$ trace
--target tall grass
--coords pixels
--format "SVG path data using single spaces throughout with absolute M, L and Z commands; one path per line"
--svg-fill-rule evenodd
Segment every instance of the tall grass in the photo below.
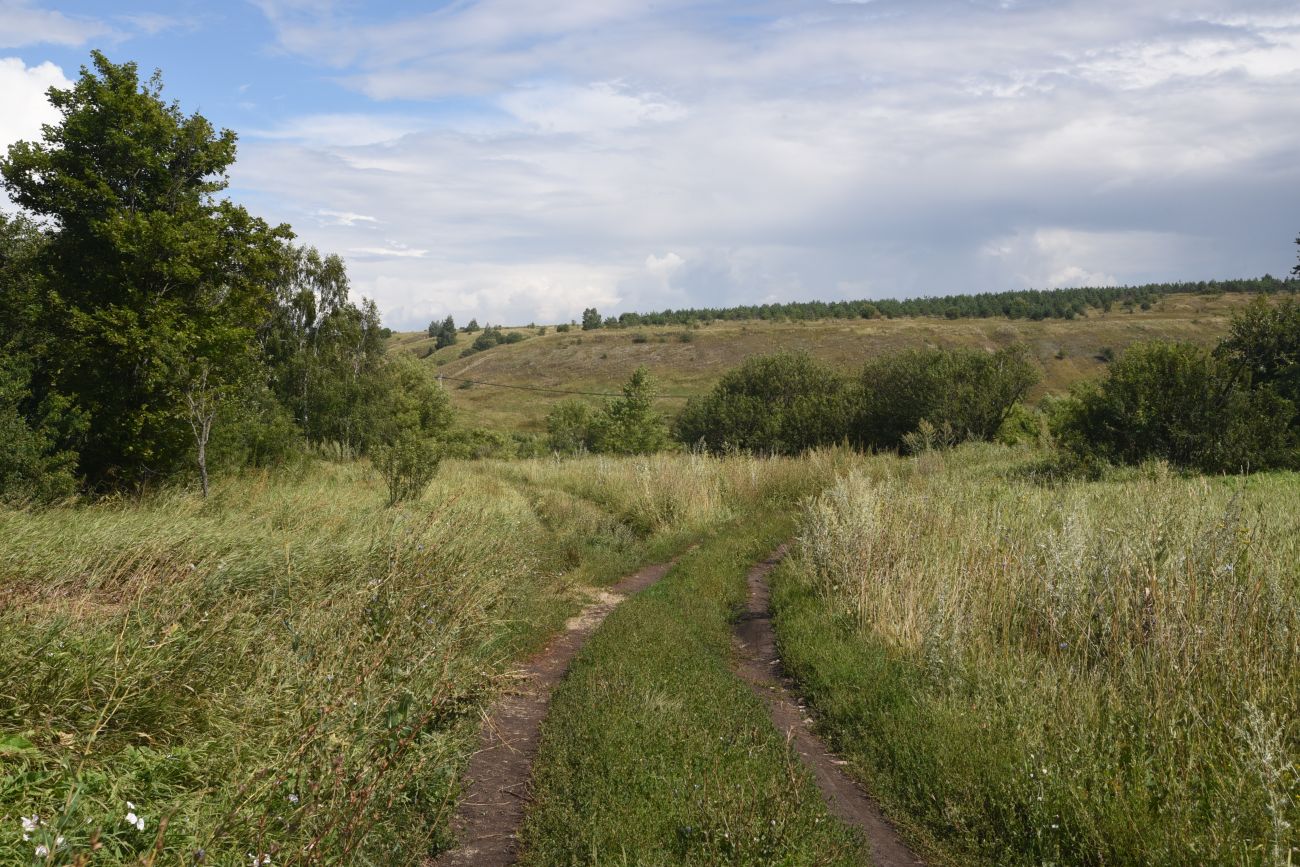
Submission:
M 538 646 L 575 609 L 581 584 L 606 582 L 651 553 L 650 545 L 671 545 L 739 508 L 734 481 L 748 472 L 742 462 L 660 457 L 647 467 L 664 480 L 648 493 L 646 469 L 602 460 L 448 466 L 420 501 L 386 509 L 386 491 L 364 464 L 315 463 L 296 475 L 248 475 L 219 482 L 206 502 L 185 492 L 39 512 L 0 510 L 0 863 L 249 863 L 268 855 L 274 863 L 411 864 L 448 844 L 446 824 L 484 705 L 520 655 Z
M 890 802 L 967 860 L 1001 864 L 1293 864 L 1300 847 L 1300 476 L 1283 474 L 1237 479 L 1185 478 L 1155 466 L 1117 481 L 1041 486 L 1016 476 L 994 449 L 968 449 L 906 461 L 873 459 L 806 505 L 797 562 L 777 589 L 786 659 L 809 689 L 830 728 Z

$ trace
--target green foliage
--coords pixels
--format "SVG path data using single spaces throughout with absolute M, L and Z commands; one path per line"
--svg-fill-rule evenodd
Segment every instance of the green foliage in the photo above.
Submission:
M 458 337 L 453 317 L 449 315 L 440 322 L 436 320 L 432 321 L 428 327 L 428 336 L 435 339 L 435 349 L 440 349 L 456 344 Z
M 1300 409 L 1300 304 L 1291 296 L 1274 304 L 1263 298 L 1256 299 L 1247 309 L 1234 316 L 1227 336 L 1216 349 L 1216 355 L 1230 364 L 1255 388 L 1267 388 Z M 1300 425 L 1300 414 L 1292 422 Z
M 182 396 L 202 367 L 214 388 L 237 387 L 253 364 L 249 349 L 264 314 L 287 227 L 273 228 L 216 195 L 225 185 L 224 175 L 235 155 L 235 134 L 215 131 L 201 115 L 184 116 L 176 104 L 163 101 L 159 77 L 141 83 L 134 64 L 115 65 L 96 51 L 93 70 L 84 68 L 71 89 L 49 91 L 61 122 L 45 127 L 42 141 L 15 143 L 0 167 L 9 196 L 25 210 L 51 222 L 48 239 L 33 264 L 44 298 L 33 323 L 58 350 L 37 358 L 34 379 L 69 398 L 86 419 L 79 452 L 80 469 L 92 484 L 137 485 L 176 470 L 189 460 L 191 437 Z
M 556 333 L 568 333 L 571 329 L 571 325 L 568 323 L 561 323 L 556 325 Z
M 552 451 L 562 454 L 575 454 L 593 449 L 592 427 L 595 415 L 589 403 L 579 399 L 567 399 L 556 404 L 548 413 L 546 418 L 547 430 L 547 445 Z
M 601 317 L 597 309 L 593 307 L 584 309 L 581 320 L 582 330 L 587 331 L 601 328 L 603 324 Z
M 374 445 L 371 450 L 371 460 L 387 486 L 390 506 L 405 501 L 418 499 L 422 495 L 437 472 L 442 457 L 434 446 L 415 431 L 404 430 L 393 440 Z
M 502 345 L 518 343 L 526 339 L 526 335 L 518 331 L 504 332 L 500 326 L 494 326 L 488 325 L 470 346 L 461 353 L 461 357 L 466 357 Z
M 905 437 L 917 430 L 924 419 L 937 429 L 950 431 L 952 441 L 993 439 L 1012 409 L 1038 380 L 1039 374 L 1022 346 L 1014 346 L 994 353 L 965 349 L 948 350 L 930 349 L 905 351 L 873 360 L 864 367 L 859 380 L 859 406 L 850 427 L 852 436 L 862 446 L 892 449 L 906 447 Z
M 673 423 L 673 437 L 690 448 L 699 444 L 716 453 L 734 449 L 770 454 L 795 454 L 811 448 L 844 440 L 850 411 L 849 391 L 843 376 L 804 353 L 782 353 L 747 359 L 740 367 L 726 373 L 707 396 L 691 399 Z
M 77 488 L 75 452 L 60 449 L 58 445 L 60 428 L 67 412 L 66 404 L 53 395 L 29 410 L 33 400 L 29 388 L 29 373 L 14 359 L 0 356 L 0 501 L 17 502 L 47 502 L 71 496 Z
M 1268 387 L 1251 389 L 1232 364 L 1196 345 L 1155 341 L 1133 345 L 1109 367 L 1104 380 L 1077 388 L 1071 399 L 1060 403 L 1052 429 L 1060 445 L 1079 458 L 1136 464 L 1151 459 L 1163 459 L 1175 465 L 1210 472 L 1233 472 L 1289 465 L 1295 462 L 1294 406 Z
M 471 319 L 464 329 L 465 333 L 471 334 L 481 330 L 479 325 L 476 319 Z
M 998 429 L 994 438 L 997 442 L 1011 446 L 1040 444 L 1046 433 L 1046 422 L 1043 414 L 1021 403 L 1015 403 Z
M 590 434 L 593 450 L 604 453 L 621 454 L 647 454 L 659 451 L 666 447 L 669 441 L 666 421 L 653 407 L 656 393 L 654 382 L 645 368 L 640 366 L 631 376 L 623 388 L 623 397 L 608 400 L 593 421 Z

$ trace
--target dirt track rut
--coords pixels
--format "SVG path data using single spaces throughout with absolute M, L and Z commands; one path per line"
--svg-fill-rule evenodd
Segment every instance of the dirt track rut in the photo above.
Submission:
M 538 748 L 541 724 L 548 711 L 552 692 L 587 639 L 618 604 L 664 577 L 672 563 L 647 566 L 605 591 L 566 624 L 566 630 L 526 664 L 515 687 L 500 697 L 488 712 L 480 733 L 480 748 L 471 759 L 467 772 L 467 786 L 451 823 L 459 845 L 430 862 L 435 867 L 457 867 L 464 864 L 485 867 L 513 864 L 518 856 L 518 835 L 529 799 L 529 786 L 532 764 Z
M 811 730 L 808 715 L 781 667 L 771 620 L 768 575 L 786 553 L 784 545 L 768 559 L 756 565 L 748 575 L 748 599 L 746 609 L 735 630 L 740 649 L 737 671 L 766 705 L 776 727 L 786 736 L 811 772 L 833 815 L 864 833 L 869 842 L 874 867 L 913 867 L 924 863 L 903 841 L 862 787 L 842 770 L 843 764 Z

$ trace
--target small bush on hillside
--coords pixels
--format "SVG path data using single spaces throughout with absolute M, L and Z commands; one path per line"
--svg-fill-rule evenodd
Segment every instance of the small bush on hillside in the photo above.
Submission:
M 593 421 L 591 432 L 592 445 L 595 451 L 616 454 L 648 454 L 663 450 L 669 443 L 667 424 L 662 416 L 653 407 L 656 394 L 655 385 L 646 368 L 642 367 L 635 371 L 624 386 L 622 398 L 609 399 Z
M 569 399 L 556 404 L 547 415 L 547 445 L 552 451 L 562 454 L 575 454 L 592 449 L 592 423 L 595 415 L 590 404 L 578 399 Z
M 691 399 L 675 421 L 672 435 L 687 446 L 701 445 L 713 452 L 735 449 L 772 454 L 795 454 L 817 446 L 838 442 L 846 436 L 849 413 L 849 391 L 843 376 L 804 353 L 782 353 L 747 359 L 740 367 L 726 373 L 708 396 Z
M 1234 472 L 1295 464 L 1295 440 L 1291 429 L 1296 407 L 1269 388 L 1250 389 L 1231 364 L 1196 345 L 1158 341 L 1133 345 L 1111 365 L 1104 380 L 1082 386 L 1057 408 L 1052 430 L 1061 446 L 1079 460 L 1135 464 L 1151 459 L 1163 459 L 1174 465 L 1209 472 Z
M 436 474 L 441 458 L 434 445 L 409 430 L 392 442 L 375 446 L 371 452 L 372 462 L 386 484 L 389 492 L 389 506 L 399 502 L 418 499 Z
M 859 378 L 858 410 L 849 428 L 858 445 L 888 449 L 906 448 L 905 436 L 916 431 L 923 419 L 938 428 L 951 427 L 956 441 L 992 439 L 1014 407 L 1040 378 L 1023 346 L 1012 346 L 994 353 L 968 349 L 944 350 L 932 349 L 904 351 L 867 362 Z
M 1216 348 L 1216 356 L 1232 366 L 1252 388 L 1268 388 L 1300 410 L 1300 305 L 1294 297 L 1287 297 L 1275 305 L 1261 297 L 1232 319 L 1228 336 Z M 1293 417 L 1293 426 L 1300 425 L 1300 413 Z

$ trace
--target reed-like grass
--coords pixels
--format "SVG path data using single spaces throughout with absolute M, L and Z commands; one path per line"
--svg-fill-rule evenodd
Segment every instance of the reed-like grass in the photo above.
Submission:
M 919 825 L 962 864 L 1224 864 L 1291 865 L 1300 853 L 1300 479 L 1285 473 L 1237 479 L 1186 478 L 1154 466 L 1112 481 L 1040 485 L 1020 475 L 1005 451 L 984 447 L 908 460 L 872 459 L 805 506 L 797 563 L 780 575 L 776 598 L 785 660 L 805 685 L 833 735 L 899 815 Z
M 274 863 L 404 864 L 417 862 L 448 844 L 447 822 L 483 708 L 521 655 L 539 646 L 577 606 L 582 585 L 607 582 L 649 557 L 662 555 L 780 481 L 760 479 L 744 461 L 678 457 L 638 463 L 595 459 L 493 465 L 450 463 L 419 502 L 387 509 L 385 492 L 364 464 L 314 463 L 293 474 L 247 475 L 219 482 L 208 501 L 184 492 L 41 511 L 0 510 L 0 863 L 251 863 L 265 855 Z

